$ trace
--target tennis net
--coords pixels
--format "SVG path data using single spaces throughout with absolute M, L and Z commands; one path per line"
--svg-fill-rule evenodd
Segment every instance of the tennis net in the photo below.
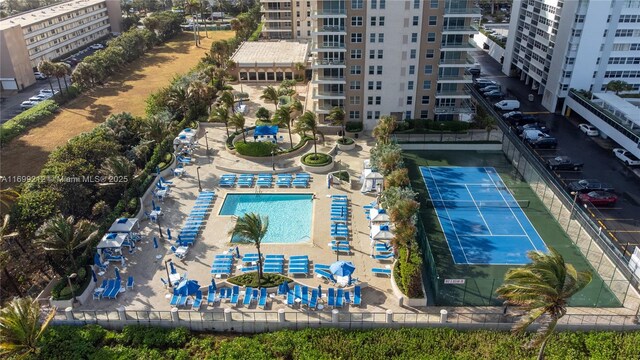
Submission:
M 431 199 L 427 201 L 428 205 L 434 208 L 450 209 L 461 208 L 528 208 L 531 200 L 507 200 L 503 201 L 497 200 L 497 201 L 451 200 L 435 200 Z

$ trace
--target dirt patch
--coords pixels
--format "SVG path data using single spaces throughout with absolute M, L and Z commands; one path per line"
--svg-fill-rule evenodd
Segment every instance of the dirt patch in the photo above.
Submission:
M 5 177 L 22 176 L 31 176 L 39 174 L 49 155 L 54 149 L 80 133 L 89 131 L 106 119 L 112 113 L 129 112 L 137 116 L 144 115 L 145 99 L 154 91 L 168 84 L 175 75 L 184 73 L 195 66 L 208 49 L 213 41 L 232 38 L 235 33 L 231 31 L 209 32 L 209 38 L 203 37 L 201 47 L 195 47 L 192 33 L 184 33 L 174 40 L 153 50 L 147 55 L 124 68 L 119 75 L 113 76 L 107 84 L 82 95 L 62 108 L 60 114 L 50 121 L 33 128 L 7 145 L 0 156 L 0 173 Z

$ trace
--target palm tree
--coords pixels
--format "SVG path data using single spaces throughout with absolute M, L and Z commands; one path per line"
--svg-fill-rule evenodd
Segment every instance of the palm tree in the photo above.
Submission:
M 221 122 L 225 124 L 227 139 L 229 136 L 229 126 L 228 128 L 230 117 L 228 108 L 225 106 L 216 106 L 212 111 L 209 117 L 210 121 L 219 122 Z
M 55 69 L 55 76 L 58 78 L 63 78 L 65 86 L 65 88 L 68 93 L 68 84 L 66 78 L 66 76 L 70 74 L 70 66 L 64 63 L 56 63 L 55 65 L 54 63 Z
M 630 91 L 633 90 L 633 86 L 624 81 L 618 80 L 613 80 L 606 84 L 606 90 L 614 91 L 617 96 L 620 92 Z
M 389 144 L 391 136 L 396 127 L 396 121 L 394 117 L 388 116 L 382 116 L 373 131 L 373 134 L 377 141 L 383 144 Z
M 144 135 L 147 139 L 151 140 L 157 144 L 159 144 L 167 137 L 171 130 L 172 126 L 170 119 L 170 114 L 165 111 L 160 113 L 156 114 L 145 119 L 142 124 L 142 130 Z
M 246 144 L 246 137 L 244 129 L 245 125 L 245 119 L 242 113 L 235 113 L 229 118 L 229 123 L 235 127 L 236 131 L 236 132 L 240 131 L 242 132 L 243 140 Z
M 315 115 L 313 112 L 307 111 L 299 118 L 296 124 L 296 132 L 301 133 L 305 133 L 310 130 L 313 136 L 314 146 L 314 155 L 317 159 L 317 136 L 319 135 L 324 142 L 324 134 L 319 130 Z
M 327 120 L 328 119 L 331 121 L 332 125 L 339 125 L 341 126 L 342 136 L 342 142 L 344 145 L 345 139 L 345 130 L 346 132 L 345 126 L 346 128 L 345 119 L 346 119 L 344 109 L 341 107 L 337 106 L 332 108 L 330 112 L 327 116 Z
M 51 76 L 54 76 L 55 70 L 55 65 L 51 62 L 47 60 L 42 60 L 38 65 L 38 71 L 40 72 L 47 77 L 52 93 L 54 93 L 53 85 L 52 84 L 51 80 Z
M 231 108 L 232 113 L 235 113 L 235 100 L 233 94 L 229 91 L 223 91 L 220 95 L 218 101 L 223 104 L 228 108 Z
M 260 99 L 262 99 L 266 101 L 271 101 L 275 106 L 275 111 L 279 110 L 278 109 L 279 98 L 279 94 L 277 90 L 273 87 L 271 86 L 267 86 L 263 91 L 262 96 L 261 94 Z
M 0 205 L 9 208 L 11 205 L 20 195 L 19 193 L 11 188 L 7 188 L 3 189 L 0 189 Z
M 527 315 L 519 320 L 513 327 L 513 332 L 522 333 L 534 322 L 539 320 L 541 325 L 536 334 L 532 339 L 528 346 L 540 346 L 538 359 L 543 359 L 546 344 L 556 327 L 558 320 L 566 314 L 568 300 L 592 281 L 592 275 L 589 271 L 579 272 L 570 264 L 566 263 L 561 255 L 553 248 L 549 247 L 549 254 L 536 251 L 529 252 L 528 256 L 532 262 L 519 268 L 510 269 L 505 276 L 505 282 L 496 291 L 500 298 L 505 299 L 507 305 L 515 305 L 526 311 Z
M 97 225 L 85 219 L 76 222 L 75 217 L 71 216 L 66 218 L 59 214 L 49 219 L 37 230 L 36 235 L 38 238 L 37 242 L 42 246 L 45 251 L 62 254 L 70 260 L 74 271 L 78 268 L 75 256 L 75 253 L 79 250 L 87 247 L 96 237 L 98 233 Z
M 42 322 L 40 322 L 40 305 L 31 298 L 16 298 L 0 310 L 0 355 L 7 356 L 26 356 L 30 354 L 37 354 L 39 350 L 39 342 L 56 313 L 55 308 L 48 313 Z
M 197 18 L 193 14 L 198 12 L 200 8 L 201 3 L 197 0 L 187 0 L 185 4 L 184 3 L 184 8 L 185 12 L 190 13 L 190 14 L 192 18 L 194 29 L 194 38 L 196 46 L 198 47 L 200 43 L 199 36 L 199 31 L 198 27 Z
M 179 114 L 184 117 L 189 108 L 188 99 L 188 94 L 186 89 L 182 86 L 173 86 L 169 91 L 167 95 L 167 104 L 170 108 L 175 110 Z
M 122 184 L 122 192 L 124 195 L 125 204 L 129 200 L 127 188 L 130 181 L 131 181 L 136 169 L 135 165 L 130 160 L 123 156 L 113 156 L 104 161 L 100 170 L 101 174 L 112 179 L 113 180 L 108 182 L 109 185 L 118 185 Z
M 0 227 L 0 244 L 2 244 L 6 241 L 9 242 L 14 238 L 16 243 L 20 247 L 23 253 L 28 256 L 26 251 L 17 239 L 19 234 L 17 232 L 13 232 L 9 233 L 10 227 L 10 215 L 6 214 L 3 221 L 2 225 Z M 10 257 L 8 252 L 0 252 L 0 266 L 2 267 L 5 279 L 10 283 L 16 293 L 20 296 L 22 296 L 22 292 L 19 285 L 15 279 L 10 273 L 7 268 L 12 259 Z
M 261 242 L 267 233 L 269 224 L 269 220 L 267 216 L 261 216 L 255 213 L 247 213 L 238 218 L 234 227 L 234 228 L 229 231 L 229 235 L 237 237 L 239 241 L 255 244 L 258 255 L 258 285 L 260 286 L 262 274 Z

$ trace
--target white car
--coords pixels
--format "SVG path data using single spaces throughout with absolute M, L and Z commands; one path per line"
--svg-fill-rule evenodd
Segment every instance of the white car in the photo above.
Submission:
M 51 97 L 59 92 L 60 91 L 53 91 L 49 89 L 41 89 L 40 92 L 41 95 L 45 95 Z
M 614 148 L 613 151 L 615 155 L 617 158 L 628 166 L 640 166 L 640 159 L 639 159 L 627 150 L 620 148 Z
M 47 99 L 48 97 L 46 95 L 40 94 L 38 95 L 36 95 L 29 98 L 29 101 L 35 102 L 39 102 Z
M 580 124 L 579 124 L 578 128 L 588 136 L 599 136 L 599 132 L 597 128 L 596 128 L 592 125 L 584 123 Z
M 33 102 L 35 101 L 26 100 L 28 101 L 23 101 L 20 105 L 20 106 L 22 110 L 26 110 L 31 108 L 38 104 L 38 102 Z
M 34 72 L 34 75 L 37 80 L 42 80 L 47 79 L 47 75 L 46 77 L 43 73 L 39 72 Z
M 103 49 L 104 47 L 105 46 L 99 43 L 95 44 L 94 44 L 90 46 L 90 48 L 96 50 Z

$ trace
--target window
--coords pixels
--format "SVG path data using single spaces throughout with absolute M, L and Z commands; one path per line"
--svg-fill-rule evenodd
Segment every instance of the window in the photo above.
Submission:
M 370 50 L 369 53 L 369 59 L 375 59 L 375 50 Z
M 585 15 L 576 15 L 575 18 L 575 22 L 578 23 L 583 23 L 585 18 Z
M 410 65 L 409 68 L 409 75 L 414 75 L 415 73 L 415 67 L 414 65 Z
M 373 90 L 374 88 L 374 81 L 369 81 L 368 84 L 368 90 Z
M 383 43 L 384 41 L 384 33 L 379 33 L 378 36 L 378 41 L 379 43 Z
M 438 4 L 439 0 L 430 0 L 430 8 L 432 9 L 436 9 L 438 8 Z
M 419 24 L 419 17 L 417 16 L 413 16 L 412 19 L 412 25 L 414 26 L 418 26 Z
M 426 57 L 427 59 L 434 58 L 435 50 L 433 49 L 427 49 L 426 53 Z
M 415 59 L 416 57 L 416 49 L 411 49 L 410 52 L 410 59 Z
M 427 33 L 427 42 L 435 42 L 436 36 L 435 32 L 431 32 Z
M 367 111 L 367 119 L 373 119 L 373 112 L 371 111 Z
M 379 26 L 384 26 L 385 24 L 385 16 L 380 16 L 379 19 Z
M 351 18 L 351 24 L 352 26 L 356 26 L 358 27 L 363 25 L 363 18 L 360 16 L 354 16 L 352 17 Z
M 433 72 L 433 66 L 431 65 L 425 65 L 424 68 L 424 74 L 432 74 Z
M 362 41 L 362 33 L 351 33 L 351 42 L 354 43 L 361 43 Z
M 375 73 L 375 66 L 371 65 L 372 66 L 369 66 L 368 74 L 370 75 L 374 75 Z
M 428 119 L 428 110 L 421 110 L 420 113 L 420 119 Z
M 371 0 L 371 9 L 377 9 L 377 0 Z
M 376 90 L 381 90 L 382 88 L 382 81 L 376 81 Z
M 423 83 L 423 90 L 430 90 L 431 88 L 431 81 L 429 80 L 424 80 Z
M 358 49 L 353 49 L 350 51 L 350 55 L 351 59 L 361 59 L 362 57 L 362 50 Z
M 381 105 L 381 96 L 376 96 L 375 99 L 375 105 Z
M 350 84 L 350 89 L 353 90 L 359 90 L 361 87 L 361 82 L 359 81 L 351 81 Z
M 375 111 L 374 113 L 374 117 L 375 119 L 379 119 L 380 115 L 380 111 Z
M 360 103 L 360 97 L 358 96 L 349 96 L 349 101 L 350 105 L 359 105 Z
M 298 17 L 299 19 L 300 15 L 300 11 L 296 11 L 296 17 Z
M 420 7 L 420 2 L 422 1 L 418 0 L 414 0 L 413 3 L 413 8 L 415 9 L 419 9 Z
M 414 88 L 414 81 L 408 81 L 407 88 L 407 90 L 413 90 Z
M 383 59 L 383 50 L 381 49 L 379 50 L 377 50 L 377 58 L 379 59 Z
M 351 3 L 351 8 L 355 10 L 364 8 L 363 7 L 363 0 L 352 0 Z
M 424 105 L 428 105 L 430 101 L 430 97 L 427 95 L 423 95 L 425 96 L 422 96 L 421 100 L 421 104 Z
M 361 66 L 359 65 L 352 65 L 350 68 L 350 74 L 353 75 L 357 75 L 361 74 Z
M 360 119 L 360 111 L 349 111 L 349 119 L 351 120 L 355 120 Z
M 374 17 L 371 17 L 370 21 L 370 25 L 372 26 L 376 26 L 377 22 L 377 17 L 373 16 Z
M 368 96 L 367 99 L 367 105 L 373 105 L 374 99 L 374 97 L 372 96 Z
M 376 41 L 376 35 L 375 33 L 371 33 L 370 35 L 370 39 L 369 42 L 371 43 L 375 43 Z
M 378 7 L 381 9 L 385 9 L 386 7 L 386 0 L 380 0 L 379 3 L 380 6 Z
M 383 70 L 383 66 L 382 65 L 378 65 L 380 66 L 377 66 L 377 75 L 382 75 Z
M 417 35 L 419 34 L 415 33 L 412 33 L 411 36 L 411 41 L 412 43 L 416 43 L 417 41 Z

